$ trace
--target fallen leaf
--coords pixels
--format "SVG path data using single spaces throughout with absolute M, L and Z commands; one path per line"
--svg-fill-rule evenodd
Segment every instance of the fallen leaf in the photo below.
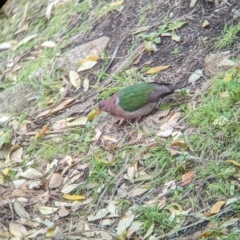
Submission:
M 198 237 L 198 239 L 203 239 L 201 238 L 206 239 L 219 239 L 219 237 L 225 235 L 225 233 L 215 230 L 211 230 L 200 234 Z
M 16 199 L 14 203 L 14 209 L 18 216 L 25 219 L 29 220 L 30 218 L 30 216 L 26 211 L 22 204 Z
M 6 124 L 4 123 L 11 119 L 12 115 L 8 113 L 0 113 L 0 126 Z
M 78 72 L 79 72 L 91 69 L 92 68 L 97 64 L 97 61 L 89 61 L 87 62 L 86 62 L 81 65 L 80 66 L 77 71 Z
M 50 124 L 45 124 L 38 132 L 35 137 L 35 139 L 37 139 L 43 136 L 47 130 L 49 125 Z
M 38 204 L 34 206 L 34 209 L 38 210 L 41 214 L 48 215 L 53 213 L 57 211 L 59 208 L 50 207 L 42 206 L 39 204 Z
M 19 223 L 14 222 L 10 222 L 9 225 L 9 232 L 18 239 L 23 239 L 24 237 L 25 236 L 26 236 L 28 232 L 24 225 L 23 225 Z
M 127 212 L 120 220 L 118 223 L 117 230 L 117 236 L 118 236 L 124 233 L 126 230 L 132 223 L 135 217 L 135 215 L 131 212 Z
M 67 121 L 64 119 L 58 121 L 54 123 L 53 122 L 52 129 L 55 130 L 59 130 L 67 128 Z
M 25 44 L 33 39 L 37 36 L 38 36 L 38 34 L 35 34 L 28 36 L 21 40 L 14 48 L 14 50 L 15 50 L 21 46 Z
M 128 236 L 126 237 L 130 239 L 131 236 L 135 233 L 137 233 L 141 231 L 141 227 L 143 224 L 143 222 L 137 221 L 133 221 L 131 225 L 128 229 L 126 235 Z
M 83 200 L 86 198 L 84 196 L 78 195 L 69 195 L 65 194 L 61 196 L 63 197 L 62 198 L 69 200 Z
M 29 26 L 29 22 L 28 21 L 24 21 L 24 22 L 20 28 L 13 34 L 16 35 L 20 33 L 25 32 L 27 29 L 28 31 Z
M 112 225 L 114 222 L 114 220 L 112 219 L 104 219 L 100 222 L 100 226 L 104 227 L 108 227 Z
M 227 163 L 231 163 L 236 166 L 240 167 L 240 163 L 234 160 L 227 160 L 223 162 Z
M 103 138 L 105 140 L 110 141 L 116 143 L 119 141 L 113 137 L 108 135 L 104 135 Z
M 64 194 L 70 193 L 72 191 L 80 185 L 78 184 L 66 184 L 66 185 L 62 187 L 61 192 Z
M 52 2 L 47 6 L 45 15 L 48 21 L 49 19 L 50 21 L 51 15 L 51 14 L 54 4 L 55 6 L 55 2 L 56 1 Z
M 220 116 L 214 120 L 212 124 L 215 125 L 223 126 L 227 124 L 229 120 L 224 116 Z
M 41 46 L 49 48 L 55 48 L 56 47 L 56 43 L 52 41 L 46 41 L 42 43 Z
M 173 30 L 172 33 L 171 37 L 173 41 L 180 42 L 181 37 L 177 35 L 175 30 Z
M 17 145 L 12 145 L 14 146 L 11 146 L 10 150 L 6 158 L 5 164 L 12 163 L 20 163 L 22 160 L 23 148 L 21 146 Z
M 198 69 L 194 71 L 191 75 L 188 80 L 188 83 L 193 83 L 200 79 L 202 77 L 203 73 L 204 72 L 200 69 Z
M 77 89 L 79 89 L 81 85 L 81 81 L 78 73 L 74 71 L 71 70 L 69 73 L 69 78 L 72 85 Z
M 189 7 L 191 8 L 195 6 L 195 5 L 198 0 L 191 0 Z
M 204 216 L 208 217 L 213 215 L 219 213 L 220 210 L 223 205 L 225 205 L 226 202 L 224 201 L 217 201 L 212 207 L 210 211 L 211 212 L 204 212 Z
M 111 240 L 114 238 L 106 231 L 100 231 L 101 239 L 107 240 Z
M 7 50 L 11 48 L 12 46 L 13 45 L 9 42 L 4 42 L 0 44 L 0 50 Z
M 165 65 L 167 66 L 160 66 L 154 67 L 150 69 L 145 73 L 147 74 L 154 74 L 158 72 L 166 69 L 170 67 L 170 65 Z
M 10 133 L 7 131 L 4 133 L 5 132 L 0 132 L 0 149 L 5 143 L 9 143 L 11 139 Z
M 83 117 L 80 117 L 71 122 L 67 122 L 67 126 L 69 127 L 74 126 L 85 126 L 87 122 L 88 118 L 85 116 L 81 116 Z
M 89 80 L 87 77 L 84 81 L 83 85 L 85 93 L 89 88 Z
M 176 217 L 180 215 L 187 216 L 191 210 L 192 209 L 185 210 L 187 211 L 182 210 L 182 208 L 179 204 L 175 203 L 171 204 L 174 206 L 172 207 L 171 207 L 168 209 L 171 214 L 171 216 L 169 218 L 170 221 L 173 221 Z
M 37 179 L 39 179 L 44 175 L 35 169 L 31 168 L 30 168 L 28 169 L 24 172 L 20 174 L 20 176 L 25 178 L 34 180 Z
M 174 22 L 173 22 L 168 25 L 168 29 L 171 30 L 175 30 L 179 29 L 190 22 L 186 21 L 176 21 Z
M 211 26 L 210 25 L 209 21 L 205 20 L 204 19 L 202 26 L 204 28 Z
M 233 73 L 226 73 L 223 78 L 223 81 L 226 82 L 230 82 L 233 78 Z
M 144 239 L 148 238 L 152 233 L 154 228 L 154 223 L 152 223 L 148 229 L 146 233 L 143 238 Z
M 98 111 L 94 109 L 92 111 L 91 109 L 91 113 L 90 111 L 87 116 L 87 120 L 90 121 L 95 118 L 96 115 L 98 115 Z
M 190 171 L 188 172 L 182 176 L 182 181 L 181 185 L 183 186 L 189 184 L 192 180 L 194 176 L 194 171 Z
M 63 181 L 63 180 L 62 176 L 58 173 L 53 173 L 50 178 L 49 183 L 49 188 L 51 188 L 51 189 L 60 187 Z
M 51 112 L 51 110 L 49 109 L 46 110 L 36 116 L 36 118 L 44 117 L 50 114 Z
M 69 98 L 67 99 L 62 102 L 56 107 L 49 112 L 53 113 L 57 112 L 61 110 L 74 101 L 76 98 Z
M 62 207 L 61 209 L 60 207 L 58 214 L 60 217 L 64 217 L 68 215 L 69 215 L 70 212 L 64 207 Z
M 102 209 L 101 209 L 97 212 L 95 216 L 91 215 L 87 217 L 88 221 L 93 221 L 101 219 L 105 217 L 110 211 L 108 209 L 104 208 Z
M 230 98 L 230 96 L 228 92 L 228 91 L 224 92 L 219 93 L 219 97 L 223 99 Z
M 92 61 L 96 61 L 100 58 L 96 55 L 92 55 L 94 56 L 89 56 L 83 59 L 78 62 L 78 65 L 81 65 L 87 62 Z
M 150 188 L 151 184 L 149 183 L 147 183 L 137 188 L 135 188 L 130 191 L 131 196 L 135 197 L 141 195 L 150 190 Z
M 124 0 L 120 0 L 112 3 L 107 4 L 112 7 L 114 6 L 118 6 L 123 4 Z

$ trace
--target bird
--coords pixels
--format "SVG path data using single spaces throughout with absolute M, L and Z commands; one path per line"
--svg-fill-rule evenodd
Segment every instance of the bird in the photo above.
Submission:
M 119 117 L 125 119 L 132 119 L 141 117 L 150 113 L 157 105 L 160 99 L 172 93 L 177 89 L 184 88 L 178 85 L 173 86 L 167 83 L 148 82 L 150 83 L 140 83 L 128 86 L 120 90 L 112 95 L 112 96 L 105 100 L 101 100 L 98 104 L 99 112 L 103 111 L 108 113 L 114 116 Z

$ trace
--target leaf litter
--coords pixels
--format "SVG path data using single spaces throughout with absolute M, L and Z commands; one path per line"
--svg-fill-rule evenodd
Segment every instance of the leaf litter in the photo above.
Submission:
M 98 115 L 95 109 L 74 118 L 54 119 L 54 115 L 68 108 L 77 98 L 71 96 L 66 99 L 65 97 L 50 109 L 45 110 L 35 117 L 35 140 L 19 137 L 24 135 L 19 135 L 14 140 L 14 135 L 4 129 L 0 134 L 0 148 L 7 147 L 10 143 L 10 151 L 2 156 L 7 159 L 1 174 L 4 184 L 13 172 L 17 172 L 14 182 L 15 190 L 7 189 L 14 200 L 12 214 L 16 213 L 15 218 L 21 217 L 26 221 L 21 223 L 11 221 L 6 227 L 5 234 L 10 236 L 35 238 L 41 235 L 46 237 L 61 236 L 64 231 L 59 227 L 62 223 L 74 235 L 76 229 L 64 222 L 67 217 L 77 211 L 86 212 L 81 218 L 82 224 L 78 223 L 86 238 L 113 239 L 116 235 L 118 239 L 134 236 L 140 236 L 144 239 L 154 239 L 158 224 L 151 222 L 142 233 L 144 221 L 138 221 L 139 215 L 131 208 L 143 204 L 143 198 L 145 207 L 154 206 L 163 211 L 168 210 L 169 214 L 167 218 L 176 223 L 178 230 L 183 226 L 184 216 L 189 216 L 192 209 L 183 207 L 178 203 L 171 202 L 171 193 L 177 194 L 177 191 L 184 191 L 190 183 L 194 186 L 198 184 L 195 179 L 199 175 L 192 168 L 183 162 L 179 165 L 172 163 L 168 170 L 173 169 L 177 171 L 174 180 L 164 175 L 166 170 L 154 164 L 154 154 L 150 155 L 156 147 L 162 147 L 167 151 L 177 148 L 178 156 L 183 150 L 190 154 L 193 150 L 187 140 L 180 118 L 182 112 L 178 109 L 163 111 L 145 118 L 140 124 L 139 132 L 126 125 L 119 129 L 105 120 L 99 123 L 93 122 Z M 71 152 L 70 156 L 52 159 L 48 163 L 45 173 L 38 165 L 30 164 L 34 160 L 32 155 L 28 164 L 24 165 L 24 161 L 29 160 L 29 155 L 26 151 L 26 146 L 33 141 L 47 143 L 47 137 L 52 133 L 50 129 L 56 130 L 80 126 L 87 132 L 91 123 L 95 124 L 95 136 L 88 137 L 84 131 L 78 136 L 85 135 L 89 149 L 80 153 Z M 64 58 L 58 56 L 57 65 L 63 67 L 69 74 L 69 80 L 75 90 L 84 92 L 88 95 L 94 82 L 81 70 L 87 71 L 101 63 L 103 51 L 111 38 L 104 37 L 80 47 L 80 51 L 73 49 L 74 53 L 81 52 L 88 46 L 87 54 L 80 55 L 72 61 L 71 52 Z M 160 34 L 161 38 L 165 36 L 171 37 L 179 45 L 185 37 L 182 32 L 190 22 L 186 21 L 172 21 L 161 28 L 167 31 Z M 92 164 L 84 165 L 90 155 L 94 155 L 94 163 L 107 170 L 104 177 L 115 186 L 115 191 L 108 191 L 108 184 L 99 177 L 92 182 L 89 180 L 96 174 Z M 9 41 L 0 45 L 0 49 L 6 51 L 11 48 L 16 51 L 33 40 L 37 41 L 38 35 L 29 34 L 16 43 Z M 168 62 L 164 61 L 155 63 L 156 68 L 149 69 L 145 74 L 158 74 L 164 77 L 169 73 Z M 50 24 L 59 7 L 67 1 L 54 1 L 45 8 L 45 16 Z M 227 206 L 227 201 L 217 201 L 209 212 L 204 213 L 209 216 L 221 213 Z M 228 68 L 237 65 L 231 60 L 224 56 L 216 70 L 209 69 L 209 63 L 206 67 L 211 74 L 222 68 Z M 22 23 L 15 34 L 22 34 L 30 28 L 27 19 L 28 5 L 26 5 Z M 56 40 L 40 39 L 42 47 L 55 49 L 58 45 Z M 157 53 L 159 41 L 158 36 L 148 42 L 151 50 Z M 189 78 L 189 82 L 194 83 L 198 80 L 196 75 L 203 75 L 197 68 L 191 68 L 195 75 Z M 143 151 L 128 153 L 125 146 L 140 146 Z M 89 204 L 97 202 L 91 197 L 97 193 L 98 203 L 92 212 L 87 211 Z M 120 11 L 124 11 L 125 4 L 130 4 L 123 1 L 117 1 L 109 5 L 122 7 Z M 156 185 L 154 181 L 159 171 L 166 178 Z M 124 200 L 129 201 L 130 205 L 124 210 L 120 207 Z M 225 222 L 226 227 L 236 223 L 236 218 Z M 157 130 L 153 134 L 148 126 L 157 124 Z M 96 43 L 102 43 L 101 47 L 96 51 L 91 47 Z M 220 118 L 213 121 L 214 125 L 223 126 Z M 23 133 L 33 128 L 33 123 L 28 123 Z M 234 160 L 225 161 L 238 168 L 238 162 Z M 76 144 L 80 147 L 86 143 L 82 140 Z M 198 3 L 191 1 L 191 8 L 196 7 Z M 42 50 L 38 49 L 34 58 L 38 57 Z M 57 224 L 55 225 L 48 219 L 49 215 Z M 126 164 L 117 164 L 126 158 Z M 32 57 L 28 56 L 25 60 L 31 62 Z M 219 96 L 223 98 L 228 95 L 224 93 Z M 21 142 L 22 146 L 11 141 Z M 106 231 L 102 231 L 101 226 L 105 227 Z M 149 166 L 149 155 L 152 162 Z M 145 57 L 144 53 L 138 61 Z M 33 219 L 32 210 L 36 214 Z M 79 72 L 79 65 L 83 65 Z M 234 203 L 237 199 L 228 202 Z M 148 28 L 141 31 L 150 30 Z M 80 79 L 84 79 L 83 84 Z M 60 136 L 60 141 L 64 138 Z M 108 204 L 110 198 L 112 202 Z M 169 159 L 164 161 L 173 161 Z

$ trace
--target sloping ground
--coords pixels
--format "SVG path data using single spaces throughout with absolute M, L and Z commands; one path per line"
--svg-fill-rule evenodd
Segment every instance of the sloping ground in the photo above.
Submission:
M 1 192 L 0 204 L 1 228 L 0 236 L 4 239 L 12 237 L 39 239 L 55 238 L 66 239 L 239 239 L 239 131 L 238 108 L 240 92 L 238 60 L 232 61 L 238 54 L 239 43 L 237 38 L 239 30 L 240 5 L 238 1 L 121 1 L 77 1 L 33 2 L 23 1 L 11 1 L 3 8 L 7 17 L 2 18 L 0 42 L 1 86 L 4 90 L 0 94 L 0 109 L 8 112 L 0 115 L 0 124 Z M 177 92 L 162 101 L 159 109 L 135 123 L 125 122 L 120 124 L 117 119 L 106 114 L 96 115 L 94 110 L 99 99 L 105 99 L 118 89 L 133 83 L 146 81 L 166 82 L 183 86 L 190 83 L 186 90 Z M 94 45 L 101 46 L 106 45 L 105 51 L 96 58 L 91 52 L 89 60 L 97 60 L 97 65 L 75 76 L 81 60 L 90 62 L 82 52 L 95 51 Z M 11 106 L 15 107 L 16 118 L 12 118 Z M 155 66 L 163 66 L 164 71 L 154 71 Z M 33 106 L 32 99 L 38 102 Z M 230 53 L 221 53 L 227 49 Z M 148 69 L 154 74 L 147 74 Z

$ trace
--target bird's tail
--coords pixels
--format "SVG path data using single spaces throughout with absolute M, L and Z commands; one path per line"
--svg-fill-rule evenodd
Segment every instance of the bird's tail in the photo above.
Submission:
M 174 90 L 185 88 L 191 85 L 190 83 L 184 84 L 177 84 L 173 85 L 166 83 L 167 86 L 168 84 L 168 88 L 173 91 L 176 91 Z M 164 84 L 165 86 L 165 83 Z

